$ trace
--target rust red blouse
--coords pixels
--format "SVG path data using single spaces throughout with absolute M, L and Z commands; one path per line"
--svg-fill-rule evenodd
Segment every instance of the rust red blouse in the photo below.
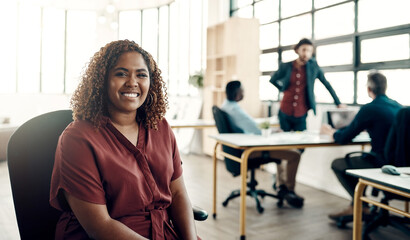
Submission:
M 300 117 L 304 116 L 308 110 L 306 95 L 306 87 L 307 83 L 306 76 L 306 66 L 303 66 L 297 69 L 295 61 L 293 63 L 292 70 L 290 78 L 290 84 L 286 91 L 284 91 L 283 100 L 282 98 L 280 109 L 282 112 L 289 116 Z
M 61 190 L 66 191 L 81 200 L 97 204 L 105 204 L 111 217 L 121 222 L 139 234 L 150 239 L 178 239 L 167 214 L 167 209 L 172 201 L 170 183 L 182 175 L 181 161 L 174 135 L 170 127 L 165 119 L 158 124 L 158 130 L 146 129 L 140 125 L 137 147 L 133 144 L 113 126 L 109 118 L 104 118 L 98 132 L 89 121 L 76 120 L 67 127 L 60 137 L 56 151 L 54 168 L 51 182 L 50 199 L 50 204 L 63 212 L 56 229 L 56 239 L 88 239 L 87 235 L 70 209 Z

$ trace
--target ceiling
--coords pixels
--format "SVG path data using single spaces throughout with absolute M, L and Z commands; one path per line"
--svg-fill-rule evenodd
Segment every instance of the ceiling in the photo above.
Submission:
M 24 4 L 37 5 L 45 7 L 52 7 L 68 9 L 85 10 L 100 10 L 106 7 L 111 2 L 116 8 L 116 10 L 125 10 L 140 9 L 151 8 L 160 6 L 165 5 L 169 3 L 174 2 L 174 0 L 16 0 L 19 2 Z

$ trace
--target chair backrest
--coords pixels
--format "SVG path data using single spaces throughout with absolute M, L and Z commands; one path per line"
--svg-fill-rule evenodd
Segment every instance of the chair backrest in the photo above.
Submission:
M 55 230 L 56 224 L 61 213 L 49 205 L 50 182 L 54 163 L 55 152 L 59 137 L 68 124 L 73 121 L 71 110 L 61 110 L 44 114 L 36 117 L 28 121 L 18 128 L 11 137 L 8 145 L 7 158 L 13 197 L 16 215 L 21 239 L 54 239 Z
M 385 152 L 385 157 L 389 164 L 399 167 L 410 167 L 410 107 L 405 107 L 398 111 L 386 141 Z
M 216 106 L 212 106 L 212 110 L 215 122 L 217 128 L 219 133 L 244 133 L 242 132 L 244 131 L 230 123 L 229 117 L 228 114 Z M 227 170 L 234 176 L 236 176 L 240 175 L 240 164 L 237 162 L 227 158 L 225 158 L 225 163 Z M 243 150 L 236 149 L 223 145 L 222 144 L 223 151 L 232 155 L 239 157 L 241 157 Z

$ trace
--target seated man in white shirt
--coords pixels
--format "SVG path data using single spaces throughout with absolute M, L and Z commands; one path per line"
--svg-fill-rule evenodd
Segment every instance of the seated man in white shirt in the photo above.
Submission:
M 298 149 L 293 149 L 291 150 L 280 150 L 270 151 L 269 154 L 271 158 L 282 159 L 282 163 L 277 165 L 277 178 L 276 183 L 279 187 L 278 195 L 287 201 L 289 205 L 298 208 L 303 207 L 304 198 L 298 195 L 294 192 L 296 180 L 295 179 L 301 155 Z M 238 102 L 242 100 L 244 96 L 244 91 L 241 85 L 240 81 L 230 81 L 226 87 L 226 94 L 227 98 L 223 104 L 221 109 L 228 114 L 231 124 L 243 130 L 245 134 L 255 134 L 260 135 L 261 131 L 254 120 L 239 106 Z M 249 157 L 257 157 L 262 155 L 262 152 L 253 152 Z

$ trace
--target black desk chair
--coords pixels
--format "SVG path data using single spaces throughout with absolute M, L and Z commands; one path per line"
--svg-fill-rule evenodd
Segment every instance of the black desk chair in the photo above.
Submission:
M 277 204 L 280 208 L 283 204 L 283 199 L 276 195 L 268 193 L 264 190 L 256 189 L 258 183 L 255 178 L 255 170 L 264 164 L 272 162 L 279 164 L 282 160 L 270 158 L 268 152 L 263 152 L 262 157 L 249 159 L 248 164 L 248 169 L 250 172 L 250 178 L 248 184 L 247 182 L 248 189 L 246 194 L 254 198 L 256 202 L 256 206 L 259 213 L 262 213 L 264 210 L 259 201 L 258 196 L 264 197 L 267 196 L 273 197 L 279 199 Z M 229 120 L 229 116 L 223 111 L 216 106 L 212 107 L 213 114 L 217 128 L 219 133 L 243 133 L 243 130 L 231 124 Z M 240 175 L 240 163 L 230 159 L 224 158 L 226 168 L 234 177 Z M 223 151 L 227 153 L 240 158 L 242 154 L 243 150 L 237 149 L 222 145 Z M 240 196 L 240 189 L 238 189 L 231 192 L 231 193 L 222 204 L 225 208 L 230 200 Z
M 51 176 L 54 163 L 54 157 L 58 139 L 60 135 L 69 123 L 73 121 L 71 110 L 61 110 L 44 114 L 36 117 L 26 122 L 16 130 L 10 139 L 8 146 L 7 157 L 12 191 L 16 215 L 21 239 L 23 240 L 40 239 L 45 240 L 54 239 L 56 223 L 62 213 L 49 205 L 49 197 Z M 200 209 L 194 209 L 194 216 L 196 220 L 205 220 L 209 214 Z

